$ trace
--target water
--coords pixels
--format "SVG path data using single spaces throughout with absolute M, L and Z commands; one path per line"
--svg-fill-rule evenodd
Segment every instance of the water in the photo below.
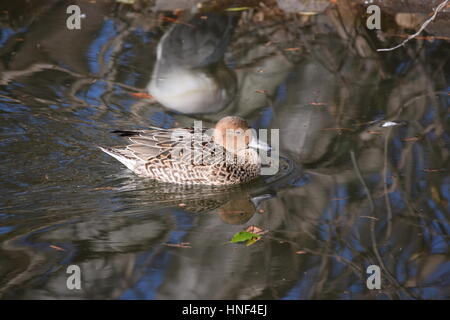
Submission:
M 68 30 L 65 26 L 67 2 L 62 1 L 31 9 L 16 2 L 1 11 L 0 48 L 0 297 L 6 299 L 78 298 L 85 299 L 421 299 L 450 298 L 449 226 L 449 63 L 450 48 L 444 36 L 431 42 L 412 40 L 405 49 L 379 54 L 374 49 L 398 43 L 400 38 L 388 38 L 384 43 L 377 34 L 352 21 L 362 13 L 339 8 L 313 16 L 294 15 L 270 8 L 241 13 L 240 21 L 214 19 L 209 11 L 202 12 L 212 24 L 191 30 L 191 26 L 173 22 L 177 17 L 169 12 L 152 11 L 134 6 L 82 2 L 82 30 Z M 212 127 L 222 116 L 232 114 L 243 116 L 256 128 L 280 129 L 282 163 L 279 173 L 236 188 L 186 188 L 153 182 L 136 176 L 96 147 L 125 144 L 125 140 L 110 133 L 115 129 L 140 129 L 150 126 L 173 127 L 190 125 L 197 119 Z M 204 76 L 207 81 L 198 83 L 199 95 L 172 103 L 170 109 L 155 101 L 135 94 L 144 91 L 151 79 L 175 72 L 174 84 L 160 92 L 170 95 L 184 84 L 195 86 L 195 80 Z M 270 231 L 252 246 L 228 243 L 233 235 L 251 225 Z M 185 28 L 180 33 L 188 47 L 169 46 L 165 54 L 157 59 L 157 46 L 175 23 Z M 78 265 L 82 273 L 82 290 L 67 290 L 68 265 Z M 381 267 L 381 290 L 369 290 L 366 286 L 368 265 Z M 191 38 L 207 35 L 209 42 L 189 48 Z M 207 44 L 227 48 L 226 55 L 207 52 Z M 399 126 L 381 127 L 387 121 L 402 121 Z M 235 29 L 231 37 L 224 40 L 227 28 Z M 199 74 L 190 79 L 193 65 Z

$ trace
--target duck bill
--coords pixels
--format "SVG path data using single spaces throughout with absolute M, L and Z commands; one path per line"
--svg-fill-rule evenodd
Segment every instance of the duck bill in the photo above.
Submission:
M 252 139 L 249 144 L 249 147 L 256 149 L 261 149 L 259 150 L 267 151 L 271 150 L 271 147 L 266 143 L 260 140 L 254 139 Z

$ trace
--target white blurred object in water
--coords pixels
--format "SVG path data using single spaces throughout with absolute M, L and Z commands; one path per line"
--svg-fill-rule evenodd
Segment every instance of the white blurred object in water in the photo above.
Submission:
M 173 25 L 164 35 L 159 42 L 157 50 L 157 59 L 148 91 L 157 101 L 167 108 L 186 114 L 207 113 L 216 113 L 226 107 L 234 97 L 236 90 L 236 80 L 234 72 L 227 67 L 224 62 L 224 55 L 235 25 L 238 19 L 237 15 L 213 14 L 196 16 L 187 23 Z

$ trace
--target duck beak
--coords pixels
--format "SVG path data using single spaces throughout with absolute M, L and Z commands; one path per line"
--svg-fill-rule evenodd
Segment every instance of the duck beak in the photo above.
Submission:
M 264 151 L 268 151 L 272 149 L 267 143 L 260 141 L 262 140 L 252 139 L 249 144 L 249 147 L 256 149 L 259 149 Z

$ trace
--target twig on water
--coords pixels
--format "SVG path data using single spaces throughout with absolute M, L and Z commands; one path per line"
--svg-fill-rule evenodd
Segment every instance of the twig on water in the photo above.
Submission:
M 409 41 L 419 35 L 428 25 L 430 23 L 434 20 L 438 13 L 440 11 L 446 6 L 449 1 L 450 0 L 445 0 L 435 9 L 433 15 L 423 23 L 419 30 L 415 33 L 409 36 L 403 41 L 398 45 L 390 48 L 387 48 L 377 49 L 377 51 L 391 51 L 403 46 Z
M 355 170 L 356 174 L 362 185 L 365 191 L 369 201 L 370 209 L 370 216 L 361 216 L 370 219 L 370 233 L 373 251 L 380 267 L 382 268 L 390 282 L 398 288 L 402 289 L 407 295 L 411 297 L 411 294 L 402 286 L 398 282 L 388 269 L 386 267 L 380 254 L 375 234 L 375 224 L 378 220 L 378 218 L 374 217 L 375 213 L 375 205 L 373 199 L 371 195 L 370 190 L 365 182 L 360 170 L 353 150 L 350 151 L 351 160 Z

